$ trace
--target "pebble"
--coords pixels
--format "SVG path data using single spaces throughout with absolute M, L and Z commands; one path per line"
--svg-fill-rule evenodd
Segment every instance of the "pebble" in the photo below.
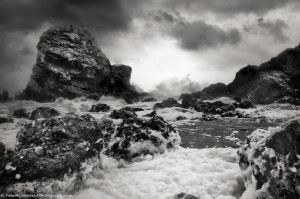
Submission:
M 39 154 L 39 155 L 43 154 L 43 147 L 39 146 L 37 147 L 35 147 L 35 153 Z
M 21 175 L 20 174 L 16 174 L 15 177 L 15 178 L 19 180 L 21 177 Z

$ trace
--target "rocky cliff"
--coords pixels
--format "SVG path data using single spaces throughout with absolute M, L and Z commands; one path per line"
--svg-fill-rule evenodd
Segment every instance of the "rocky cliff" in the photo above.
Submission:
M 284 51 L 277 56 L 259 66 L 248 65 L 237 72 L 234 80 L 228 85 L 228 89 L 231 94 L 238 97 L 243 98 L 248 98 L 252 100 L 252 102 L 259 104 L 267 104 L 272 103 L 284 97 L 296 98 L 300 98 L 299 88 L 300 90 L 300 45 L 292 49 L 288 49 Z
M 112 95 L 117 97 L 124 98 L 127 102 L 131 102 L 137 100 L 138 94 L 134 87 L 130 84 L 131 70 L 130 66 L 118 65 L 111 65 L 109 60 L 98 47 L 90 30 L 84 27 L 74 26 L 60 26 L 51 28 L 43 33 L 37 46 L 38 52 L 36 62 L 32 70 L 32 76 L 25 90 L 15 98 L 19 99 L 33 100 L 42 102 L 55 100 L 58 97 L 62 97 L 72 99 L 76 97 L 85 96 L 88 98 L 98 99 L 103 95 Z
M 249 65 L 241 69 L 237 72 L 234 80 L 230 84 L 226 85 L 221 83 L 213 84 L 205 88 L 201 91 L 192 94 L 193 97 L 204 100 L 222 97 L 236 97 L 236 99 L 246 99 L 251 101 L 256 104 L 269 104 L 274 102 L 300 104 L 300 80 L 299 82 L 300 74 L 300 45 L 297 47 L 285 50 L 277 56 L 259 66 Z

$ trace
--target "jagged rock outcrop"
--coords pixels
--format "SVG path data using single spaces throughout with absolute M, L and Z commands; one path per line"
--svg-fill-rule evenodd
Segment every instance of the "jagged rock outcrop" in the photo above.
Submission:
M 254 195 L 258 198 L 284 198 L 295 199 L 300 197 L 300 161 L 299 157 L 300 153 L 300 125 L 296 120 L 284 126 L 283 128 L 278 130 L 268 131 L 260 129 L 257 130 L 252 133 L 249 138 L 249 142 L 240 149 L 239 149 L 238 154 L 240 158 L 239 164 L 245 181 L 246 189 L 245 195 Z
M 128 102 L 132 102 L 138 100 L 138 94 L 134 87 L 130 85 L 131 67 L 122 65 L 111 65 L 108 59 L 98 47 L 92 34 L 87 28 L 69 25 L 71 26 L 60 26 L 51 28 L 43 33 L 37 46 L 38 51 L 36 63 L 33 68 L 31 78 L 27 86 L 23 92 L 15 97 L 18 99 L 33 100 L 43 102 L 48 101 L 52 101 L 59 97 L 71 99 L 82 96 L 93 99 L 98 99 L 103 95 L 112 95 L 118 97 L 123 98 Z
M 276 102 L 278 100 L 279 103 L 290 103 L 298 105 L 300 101 L 300 50 L 300 45 L 296 46 L 298 47 L 287 49 L 272 59 L 258 66 L 253 65 L 249 65 L 241 69 L 237 72 L 234 80 L 230 84 L 226 85 L 221 83 L 213 84 L 205 88 L 201 91 L 196 92 L 191 94 L 195 98 L 204 100 L 222 97 L 230 97 L 235 99 L 248 100 L 255 104 L 268 104 Z
M 300 45 L 292 49 L 288 49 L 284 51 L 277 56 L 273 58 L 269 61 L 264 63 L 259 66 L 254 66 L 250 65 L 243 68 L 239 71 L 237 73 L 234 80 L 228 85 L 228 89 L 231 94 L 238 97 L 251 99 L 252 102 L 256 104 L 267 104 L 272 103 L 281 98 L 285 97 L 300 98 L 300 92 L 299 94 L 300 85 L 299 81 L 300 75 Z

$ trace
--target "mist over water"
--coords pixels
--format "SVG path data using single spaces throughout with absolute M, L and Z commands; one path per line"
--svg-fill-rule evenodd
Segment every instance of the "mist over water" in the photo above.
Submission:
M 150 91 L 150 93 L 158 99 L 161 100 L 170 97 L 174 97 L 174 98 L 178 97 L 183 93 L 191 93 L 202 90 L 206 85 L 201 85 L 197 82 L 194 81 L 190 79 L 190 75 L 187 75 L 187 76 L 181 79 L 177 78 L 176 77 L 162 82 L 156 86 L 154 90 Z

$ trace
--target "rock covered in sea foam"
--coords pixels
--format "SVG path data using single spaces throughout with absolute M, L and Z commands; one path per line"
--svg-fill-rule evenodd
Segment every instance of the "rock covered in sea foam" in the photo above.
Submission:
M 246 192 L 255 192 L 255 195 L 259 198 L 300 198 L 300 125 L 297 121 L 293 121 L 285 126 L 283 129 L 276 129 L 267 131 L 265 130 L 259 129 L 253 132 L 249 138 L 249 143 L 240 148 L 238 152 L 240 159 L 239 163 L 245 182 L 246 188 Z

